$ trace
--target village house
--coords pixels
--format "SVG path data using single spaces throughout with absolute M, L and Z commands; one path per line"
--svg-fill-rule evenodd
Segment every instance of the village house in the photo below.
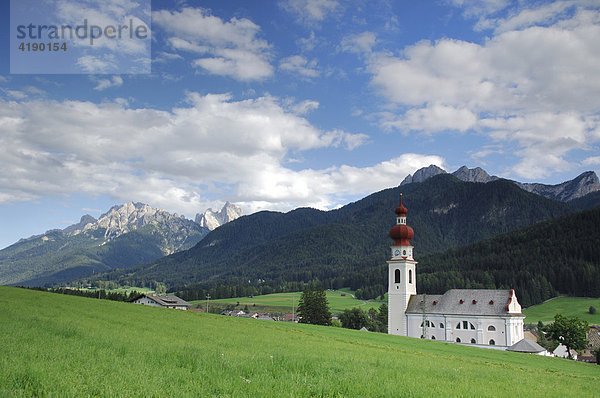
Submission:
M 562 344 L 559 344 L 555 349 L 553 352 L 554 356 L 562 358 L 569 358 L 569 352 L 567 351 L 567 347 Z M 571 349 L 570 351 L 572 359 L 577 360 L 578 358 L 578 354 L 575 350 Z
M 600 349 L 600 325 L 592 325 L 589 329 L 586 334 L 586 338 L 588 342 L 588 346 L 581 351 L 578 359 L 585 362 L 596 363 L 596 357 L 594 352 L 596 349 Z
M 241 317 L 247 317 L 245 312 L 241 310 L 226 310 L 222 312 L 221 311 L 220 315 L 230 316 Z
M 174 295 L 143 294 L 132 301 L 134 304 L 138 304 L 159 307 L 186 310 L 192 305 L 189 303 Z
M 280 321 L 291 322 L 293 322 L 298 323 L 299 319 L 297 314 L 285 314 L 280 317 L 279 318 Z

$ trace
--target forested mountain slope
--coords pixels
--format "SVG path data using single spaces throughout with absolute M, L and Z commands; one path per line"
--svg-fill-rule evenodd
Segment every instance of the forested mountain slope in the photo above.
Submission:
M 371 296 L 384 291 L 386 273 L 382 266 L 386 261 L 391 241 L 387 235 L 395 220 L 394 208 L 398 205 L 400 191 L 404 193 L 404 203 L 409 210 L 408 222 L 417 233 L 412 241 L 415 247 L 416 258 L 466 244 L 567 214 L 573 211 L 572 206 L 523 191 L 511 182 L 504 180 L 482 183 L 463 182 L 448 174 L 440 174 L 420 183 L 413 183 L 379 192 L 337 210 L 325 212 L 312 209 L 299 209 L 286 213 L 262 212 L 243 217 L 214 230 L 193 248 L 161 259 L 153 263 L 99 275 L 94 280 L 112 280 L 124 284 L 145 286 L 157 280 L 172 288 L 215 288 L 220 285 L 237 287 L 241 293 L 243 286 L 261 289 L 266 286 L 272 290 L 291 288 L 293 283 L 318 280 L 327 287 L 344 287 L 361 288 Z M 234 294 L 231 290 L 224 295 Z
M 600 206 L 590 210 L 565 216 L 557 219 L 505 234 L 470 245 L 449 250 L 441 254 L 430 255 L 421 259 L 418 268 L 418 291 L 428 293 L 442 293 L 451 288 L 514 288 L 522 305 L 527 306 L 540 302 L 559 294 L 586 297 L 600 297 Z
M 0 251 L 0 284 L 15 284 L 35 286 L 65 282 L 85 276 L 115 268 L 121 268 L 148 262 L 180 250 L 191 248 L 210 231 L 196 223 L 183 217 L 140 203 L 127 203 L 112 208 L 97 220 L 89 215 L 83 216 L 80 222 L 61 230 L 57 229 L 22 240 Z

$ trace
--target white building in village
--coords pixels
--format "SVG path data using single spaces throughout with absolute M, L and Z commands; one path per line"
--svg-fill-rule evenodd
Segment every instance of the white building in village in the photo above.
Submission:
M 186 310 L 192 305 L 177 296 L 171 295 L 144 294 L 133 300 L 133 304 L 137 304 L 167 308 Z
M 388 311 L 388 333 L 397 335 L 460 343 L 490 346 L 510 347 L 524 338 L 523 322 L 524 318 L 514 290 L 458 289 L 452 289 L 441 295 L 417 294 L 416 284 L 417 280 L 416 269 L 417 262 L 413 259 L 413 247 L 409 240 L 414 237 L 414 231 L 406 222 L 407 209 L 403 206 L 401 194 L 400 205 L 395 209 L 396 223 L 388 233 L 394 242 L 391 248 L 391 257 L 389 261 Z

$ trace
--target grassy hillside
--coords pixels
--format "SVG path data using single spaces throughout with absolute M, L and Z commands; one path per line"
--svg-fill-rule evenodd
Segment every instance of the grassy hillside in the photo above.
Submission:
M 253 320 L 154 308 L 4 287 L 0 287 L 0 329 L 3 339 L 0 349 L 0 396 L 273 396 L 507 396 L 522 395 L 596 397 L 600 383 L 600 371 L 596 365 L 508 352 L 503 352 L 337 328 Z
M 239 302 L 240 309 L 247 305 L 251 311 L 256 311 L 292 313 L 292 299 L 294 308 L 298 309 L 298 301 L 302 293 L 298 292 L 292 293 L 279 293 L 250 297 L 244 297 L 223 299 L 211 300 L 211 303 L 226 304 L 231 304 L 235 305 Z M 353 297 L 351 292 L 347 290 L 338 290 L 334 291 L 328 290 L 326 294 L 330 309 L 332 313 L 338 313 L 351 308 L 358 307 L 366 311 L 370 308 L 374 308 L 378 309 L 383 302 L 370 300 L 370 301 L 359 300 Z M 204 308 L 205 299 L 191 302 L 197 304 L 201 303 Z
M 559 297 L 547 301 L 541 304 L 529 307 L 523 311 L 526 316 L 525 323 L 536 323 L 540 320 L 545 323 L 553 321 L 555 314 L 560 313 L 571 318 L 576 316 L 581 319 L 585 320 L 590 324 L 600 324 L 600 299 L 564 297 Z M 589 313 L 589 306 L 595 307 L 598 312 L 593 315 Z

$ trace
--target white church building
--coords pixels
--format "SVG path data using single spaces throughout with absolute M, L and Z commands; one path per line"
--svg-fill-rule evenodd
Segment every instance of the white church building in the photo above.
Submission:
M 514 290 L 462 289 L 452 289 L 441 295 L 417 294 L 417 280 L 416 267 L 417 263 L 413 258 L 413 247 L 409 240 L 414 237 L 414 231 L 407 223 L 407 210 L 402 203 L 402 195 L 400 195 L 400 205 L 395 209 L 396 223 L 388 233 L 394 242 L 391 248 L 391 257 L 388 262 L 389 270 L 388 303 L 388 334 L 483 346 L 497 346 L 504 349 L 518 342 L 524 338 L 523 322 L 524 318 Z

